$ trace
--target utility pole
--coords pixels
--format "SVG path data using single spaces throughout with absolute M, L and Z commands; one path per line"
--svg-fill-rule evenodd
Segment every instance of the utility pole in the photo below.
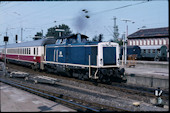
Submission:
M 21 28 L 21 41 L 22 43 L 23 33 L 23 28 Z
M 5 47 L 5 62 L 4 60 L 5 66 L 5 75 L 7 75 L 6 68 L 6 47 L 8 40 L 8 36 L 6 36 L 4 37 Z
M 119 35 L 118 30 L 118 26 L 116 24 L 116 19 L 118 18 L 115 17 L 113 18 L 114 22 L 114 28 L 113 26 L 114 30 L 113 35 L 115 42 L 117 40 Z
M 123 49 L 122 62 L 122 67 L 124 65 L 125 61 L 125 34 L 124 32 L 122 36 L 123 44 Z
M 41 30 L 42 32 L 42 38 L 43 36 L 43 29 Z
M 125 21 L 126 25 L 126 30 L 125 43 L 124 41 L 125 45 L 125 60 L 124 58 L 125 62 L 125 66 L 126 65 L 127 55 L 127 42 L 128 30 L 128 26 L 127 22 L 131 22 L 134 23 L 136 23 L 131 21 L 131 20 L 130 20 L 125 19 L 121 21 Z

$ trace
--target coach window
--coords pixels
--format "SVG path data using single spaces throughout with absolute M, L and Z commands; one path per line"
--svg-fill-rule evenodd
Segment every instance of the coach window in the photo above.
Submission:
M 37 56 L 38 54 L 38 47 L 37 49 Z
M 28 54 L 28 49 L 26 47 L 26 54 Z
M 27 54 L 26 49 L 25 47 L 25 54 Z
M 34 56 L 35 54 L 35 47 L 34 49 Z
M 157 49 L 157 50 L 160 55 L 160 49 Z
M 29 49 L 29 55 L 30 53 L 30 47 Z
M 146 50 L 144 48 L 143 53 L 146 53 Z
M 148 53 L 150 53 L 150 49 L 148 49 Z
M 152 52 L 155 53 L 155 49 L 153 49 Z

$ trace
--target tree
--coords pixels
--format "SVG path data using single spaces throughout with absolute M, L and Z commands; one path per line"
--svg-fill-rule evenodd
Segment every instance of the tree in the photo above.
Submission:
M 92 40 L 93 41 L 97 41 L 102 42 L 104 37 L 103 38 L 103 34 L 99 34 L 99 36 L 95 36 Z
M 33 36 L 33 40 L 38 40 L 43 38 L 43 36 L 42 32 L 37 32 L 35 36 L 34 38 Z
M 64 24 L 61 25 L 52 27 L 48 29 L 46 36 L 51 36 L 55 38 L 59 38 L 60 36 L 60 32 L 61 34 L 61 36 L 66 36 L 71 34 L 73 32 L 71 31 L 70 30 L 69 26 L 68 26 Z M 65 30 L 61 32 L 62 31 L 56 31 L 56 29 L 61 29 Z
M 43 35 L 42 32 L 37 32 L 35 36 L 42 36 Z

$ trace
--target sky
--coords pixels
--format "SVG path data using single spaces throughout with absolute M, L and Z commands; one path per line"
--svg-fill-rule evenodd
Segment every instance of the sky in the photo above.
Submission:
M 37 32 L 42 32 L 43 30 L 43 35 L 46 35 L 48 28 L 64 24 L 68 25 L 73 33 L 81 33 L 88 36 L 90 41 L 95 35 L 103 34 L 104 41 L 108 41 L 113 38 L 113 30 L 114 22 L 113 18 L 116 17 L 116 24 L 118 27 L 119 38 L 122 38 L 123 33 L 127 33 L 127 25 L 128 27 L 128 35 L 132 34 L 140 29 L 145 29 L 165 27 L 169 27 L 169 9 L 168 0 L 153 0 L 148 2 L 147 0 L 113 0 L 103 1 L 98 1 L 1 1 L 0 4 L 0 45 L 4 45 L 3 39 L 6 33 L 9 38 L 8 44 L 15 43 L 15 35 L 18 35 L 18 40 L 21 41 L 21 29 L 23 29 L 22 35 L 23 37 L 22 42 L 31 41 L 34 36 Z M 87 13 L 81 11 L 85 8 L 89 12 Z M 89 15 L 90 18 L 85 18 L 86 15 Z M 131 20 L 126 22 L 122 20 Z M 145 26 L 145 28 L 141 27 Z

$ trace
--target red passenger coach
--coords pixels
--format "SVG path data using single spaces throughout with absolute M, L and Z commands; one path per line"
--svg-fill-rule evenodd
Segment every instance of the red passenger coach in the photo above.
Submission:
M 29 66 L 31 66 L 33 69 L 40 68 L 40 66 L 42 62 L 43 60 L 44 62 L 45 49 L 45 45 L 49 44 L 53 44 L 57 41 L 55 39 L 51 38 L 44 38 L 42 39 L 37 40 L 33 41 L 25 42 L 21 43 L 18 43 L 7 45 L 6 50 L 6 58 L 7 62 L 11 62 L 24 65 Z M 0 46 L 0 59 L 3 60 L 4 60 L 5 56 L 5 46 Z

